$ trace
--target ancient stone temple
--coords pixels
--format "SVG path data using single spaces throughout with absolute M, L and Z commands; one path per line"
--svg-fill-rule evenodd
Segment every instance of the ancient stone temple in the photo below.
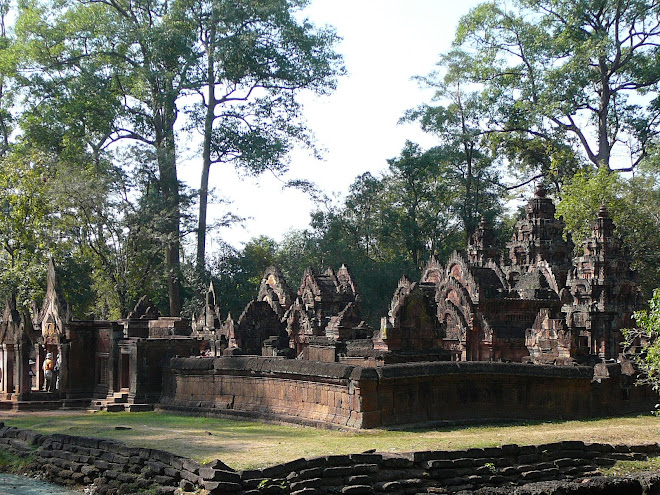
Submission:
M 289 287 L 280 270 L 275 267 L 268 267 L 264 273 L 256 299 L 248 303 L 237 322 L 229 316 L 224 323 L 220 323 L 219 315 L 212 310 L 208 302 L 204 314 L 212 313 L 214 317 L 214 328 L 208 327 L 212 319 L 200 317 L 195 327 L 195 335 L 211 341 L 212 355 L 244 354 L 253 355 L 292 357 L 316 361 L 336 361 L 339 355 L 345 353 L 346 343 L 368 339 L 370 344 L 373 331 L 361 318 L 359 294 L 349 270 L 345 265 L 336 272 L 330 268 L 318 276 L 310 267 L 304 273 L 298 290 L 295 294 Z M 219 353 L 221 338 L 226 344 Z M 208 294 L 207 301 L 211 300 Z
M 292 357 L 315 361 L 352 363 L 367 366 L 419 361 L 503 361 L 566 364 L 616 358 L 621 350 L 621 328 L 629 324 L 632 313 L 640 303 L 639 290 L 621 241 L 614 234 L 614 226 L 605 208 L 601 208 L 591 236 L 583 246 L 584 255 L 572 260 L 574 245 L 569 235 L 564 238 L 564 221 L 555 217 L 555 205 L 540 185 L 526 206 L 524 218 L 517 222 L 507 249 L 507 259 L 501 261 L 492 226 L 483 218 L 469 241 L 466 254 L 454 252 L 445 265 L 431 259 L 417 282 L 403 276 L 395 290 L 388 312 L 375 332 L 361 319 L 359 294 L 349 270 L 343 265 L 336 273 L 331 268 L 319 275 L 310 268 L 305 271 L 296 295 L 292 293 L 281 272 L 272 266 L 266 270 L 256 299 L 248 304 L 236 325 L 232 320 L 219 327 L 215 332 L 227 334 L 227 352 Z M 214 325 L 220 324 L 216 315 Z
M 271 266 L 266 269 L 262 279 L 256 300 L 262 302 L 267 302 L 279 318 L 283 318 L 285 314 L 294 303 L 295 295 L 288 285 L 281 271 L 278 267 Z
M 0 328 L 0 360 L 2 375 L 0 382 L 0 409 L 23 409 L 65 407 L 88 407 L 92 404 L 101 408 L 138 410 L 150 407 L 160 396 L 162 384 L 162 369 L 171 357 L 199 355 L 204 340 L 191 336 L 192 329 L 185 319 L 161 317 L 154 305 L 144 298 L 139 301 L 127 319 L 119 321 L 81 320 L 74 318 L 59 286 L 57 271 L 54 263 L 51 259 L 48 264 L 46 294 L 40 310 L 35 304 L 32 317 L 20 315 L 13 299 L 7 302 Z M 52 360 L 54 371 L 51 388 L 47 389 L 43 364 L 48 359 Z
M 613 224 L 605 208 L 601 208 L 593 228 L 593 235 L 584 242 L 584 255 L 573 260 L 571 256 L 574 246 L 569 236 L 564 240 L 564 224 L 561 218 L 555 218 L 555 207 L 544 188 L 538 187 L 534 196 L 527 205 L 525 218 L 517 222 L 511 241 L 507 244 L 509 260 L 500 263 L 491 228 L 483 218 L 468 244 L 467 257 L 457 252 L 451 255 L 445 268 L 432 259 L 417 285 L 404 277 L 395 292 L 390 310 L 374 340 L 374 348 L 390 351 L 425 349 L 445 349 L 453 361 L 529 361 L 538 363 L 561 364 L 617 358 L 620 352 L 621 328 L 631 324 L 631 314 L 640 304 L 639 288 L 620 239 L 615 237 Z
M 20 315 L 13 300 L 7 303 L 0 331 L 3 376 L 2 381 L 2 408 L 30 407 L 35 404 L 53 402 L 61 405 L 72 406 L 88 404 L 92 395 L 106 393 L 108 389 L 108 342 L 113 336 L 121 333 L 121 327 L 118 322 L 77 320 L 72 318 L 70 309 L 61 292 L 54 263 L 51 259 L 48 264 L 46 294 L 40 310 L 35 304 L 32 316 Z M 43 365 L 48 358 L 52 364 L 53 376 L 48 390 Z
M 402 277 L 392 299 L 387 316 L 382 318 L 380 330 L 374 335 L 373 342 L 374 349 L 382 352 L 377 358 L 383 362 L 388 362 L 414 360 L 430 360 L 447 359 L 447 354 L 442 352 L 442 358 L 437 358 L 438 351 L 442 349 L 444 330 L 436 315 L 437 309 L 434 296 L 436 289 L 435 283 L 429 280 L 425 272 L 420 282 L 413 282 L 406 276 Z M 427 273 L 432 269 L 428 266 Z
M 546 189 L 542 186 L 537 186 L 535 195 L 526 206 L 526 217 L 516 223 L 511 241 L 507 245 L 510 263 L 507 272 L 508 282 L 523 296 L 531 297 L 539 294 L 538 290 L 549 289 L 556 294 L 565 283 L 567 274 L 572 267 L 572 254 L 574 246 L 569 234 L 565 241 L 563 237 L 565 224 L 562 219 L 555 218 L 555 207 L 551 199 L 546 197 Z
M 34 380 L 34 373 L 31 369 L 31 358 L 34 354 L 34 344 L 37 338 L 31 327 L 29 319 L 27 325 L 25 324 L 26 318 L 21 316 L 17 310 L 15 298 L 11 297 L 6 303 L 0 328 L 0 399 L 7 400 L 21 400 L 28 396 L 36 384 Z
M 622 340 L 620 329 L 635 326 L 631 316 L 641 303 L 641 296 L 637 283 L 637 277 L 630 265 L 631 258 L 621 241 L 614 233 L 614 225 L 605 206 L 601 206 L 596 220 L 592 227 L 592 236 L 586 239 L 583 245 L 583 255 L 575 259 L 573 268 L 569 274 L 565 287 L 560 293 L 562 304 L 561 311 L 566 314 L 566 323 L 573 333 L 574 354 L 596 356 L 602 359 L 614 359 L 618 357 Z
M 628 256 L 605 207 L 601 208 L 579 257 L 572 258 L 574 246 L 543 187 L 539 187 L 525 208 L 525 217 L 517 222 L 503 260 L 489 223 L 482 218 L 464 253 L 453 252 L 445 264 L 430 259 L 417 282 L 402 276 L 379 328 L 375 331 L 361 318 L 359 291 L 347 266 L 318 274 L 307 268 L 295 293 L 290 289 L 281 271 L 271 266 L 265 272 L 255 299 L 249 302 L 235 322 L 231 315 L 221 316 L 215 287 L 210 283 L 199 315 L 192 320 L 162 316 L 148 298 L 141 299 L 126 319 L 109 321 L 75 319 L 60 289 L 54 262 L 49 263 L 45 301 L 31 316 L 20 314 L 12 298 L 7 302 L 0 325 L 0 409 L 73 406 L 112 410 L 141 410 L 157 405 L 186 411 L 224 414 L 230 407 L 247 416 L 289 418 L 360 427 L 462 417 L 466 382 L 475 394 L 469 398 L 475 416 L 492 400 L 507 418 L 534 401 L 525 392 L 578 416 L 607 412 L 615 402 L 619 411 L 632 411 L 653 399 L 645 392 L 630 403 L 633 369 L 620 360 L 621 328 L 632 324 L 631 315 L 640 305 L 640 292 Z M 44 391 L 43 362 L 50 353 L 58 371 L 52 390 Z M 562 404 L 567 388 L 572 393 L 569 407 Z M 561 370 L 530 364 L 565 365 Z M 512 390 L 508 383 L 517 383 L 521 390 Z

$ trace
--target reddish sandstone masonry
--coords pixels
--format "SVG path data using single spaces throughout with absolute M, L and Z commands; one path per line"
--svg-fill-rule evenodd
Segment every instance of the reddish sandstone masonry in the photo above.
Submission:
M 172 360 L 163 375 L 163 393 L 158 407 L 163 409 L 207 415 L 244 417 L 293 422 L 339 428 L 369 428 L 439 421 L 455 421 L 495 419 L 570 419 L 617 415 L 652 410 L 657 397 L 649 388 L 634 387 L 634 376 L 623 373 L 619 364 L 601 365 L 596 369 L 589 367 L 568 367 L 482 362 L 444 362 L 396 364 L 373 368 L 351 365 L 247 356 L 233 356 L 220 358 L 178 358 Z

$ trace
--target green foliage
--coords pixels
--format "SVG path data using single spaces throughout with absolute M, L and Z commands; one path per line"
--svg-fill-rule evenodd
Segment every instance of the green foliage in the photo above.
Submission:
M 34 459 L 34 457 L 30 455 L 19 455 L 4 451 L 0 451 L 0 472 L 21 474 L 25 469 Z
M 625 187 L 625 180 L 619 176 L 604 170 L 595 171 L 587 169 L 576 173 L 563 187 L 561 191 L 561 198 L 557 205 L 557 214 L 563 216 L 566 226 L 566 230 L 571 233 L 576 246 L 580 247 L 582 242 L 591 235 L 591 227 L 601 205 L 605 205 L 616 220 L 626 209 L 625 202 L 622 197 Z
M 450 146 L 423 151 L 417 144 L 407 142 L 399 156 L 388 161 L 390 168 L 379 177 L 366 173 L 356 178 L 343 204 L 313 212 L 310 229 L 290 233 L 279 245 L 266 238 L 253 239 L 240 252 L 225 246 L 211 270 L 217 278 L 221 301 L 235 316 L 256 294 L 264 269 L 271 263 L 280 267 L 292 289 L 296 290 L 304 269 L 309 266 L 319 274 L 329 268 L 338 269 L 343 263 L 349 268 L 361 293 L 362 315 L 372 326 L 377 327 L 382 316 L 386 314 L 393 293 L 402 274 L 418 279 L 424 265 L 433 255 L 443 261 L 455 250 L 465 248 L 466 230 L 476 217 L 476 212 L 465 215 L 465 182 L 464 167 L 453 164 Z M 470 200 L 480 213 L 492 217 L 499 207 L 497 200 L 479 168 L 475 163 Z
M 636 364 L 641 375 L 640 382 L 651 386 L 656 391 L 660 393 L 660 289 L 655 289 L 647 310 L 634 312 L 636 327 L 632 329 L 624 329 L 625 345 L 626 352 Z
M 217 290 L 220 295 L 218 302 L 223 318 L 230 312 L 236 321 L 247 303 L 256 297 L 264 271 L 268 266 L 277 265 L 277 253 L 278 247 L 274 240 L 264 236 L 250 240 L 240 251 L 227 244 L 222 245 L 220 251 L 216 253 L 215 258 L 211 266 L 211 273 Z
M 456 32 L 455 47 L 461 54 L 462 67 L 468 70 L 467 77 L 482 88 L 482 95 L 491 112 L 487 127 L 501 134 L 505 147 L 513 146 L 511 157 L 531 156 L 524 150 L 538 147 L 537 141 L 553 143 L 552 147 L 563 154 L 568 146 L 575 153 L 582 153 L 593 166 L 608 169 L 635 168 L 647 155 L 659 131 L 657 93 L 660 76 L 658 4 L 649 0 L 580 0 L 517 0 L 513 2 L 495 1 L 479 5 L 462 18 Z M 624 153 L 628 156 L 623 167 L 612 158 Z
M 499 210 L 498 192 L 501 196 L 505 188 L 499 184 L 498 168 L 501 164 L 492 150 L 491 130 L 483 126 L 490 114 L 490 110 L 478 92 L 464 90 L 469 84 L 465 76 L 469 71 L 464 65 L 467 61 L 461 52 L 453 51 L 442 57 L 439 64 L 446 70 L 433 72 L 429 76 L 419 79 L 424 85 L 435 89 L 434 100 L 438 105 L 423 105 L 406 113 L 402 121 L 417 121 L 425 132 L 433 133 L 439 139 L 439 145 L 428 151 L 436 165 L 435 174 L 444 178 L 448 192 L 454 197 L 443 199 L 456 214 L 462 225 L 466 242 L 475 230 L 482 216 L 491 219 Z
M 632 261 L 632 265 L 637 271 L 643 292 L 649 296 L 654 288 L 660 286 L 660 268 L 657 261 L 660 250 L 660 218 L 657 212 L 660 211 L 660 175 L 651 162 L 641 164 L 637 174 L 628 178 L 602 170 L 579 172 L 562 187 L 561 198 L 557 206 L 557 213 L 563 216 L 568 232 L 572 234 L 579 255 L 581 243 L 585 238 L 591 235 L 591 227 L 602 204 L 606 206 L 616 226 L 617 232 L 623 239 Z
M 57 238 L 63 223 L 51 194 L 54 172 L 50 157 L 37 152 L 32 153 L 24 150 L 21 152 L 11 153 L 1 158 L 0 177 L 0 203 L 2 209 L 0 216 L 0 262 L 4 266 L 0 273 L 0 292 L 6 297 L 14 294 L 20 307 L 26 310 L 44 289 L 43 284 L 45 280 L 45 262 L 35 264 L 34 259 L 47 260 L 48 256 L 53 256 L 66 250 L 66 240 Z
M 308 20 L 299 20 L 298 13 L 308 2 L 296 0 L 270 0 L 258 2 L 242 1 L 205 0 L 187 3 L 188 18 L 197 26 L 199 37 L 196 49 L 199 56 L 190 75 L 190 87 L 202 97 L 188 108 L 191 126 L 198 128 L 203 135 L 199 217 L 198 228 L 197 265 L 203 270 L 205 262 L 206 221 L 208 186 L 211 165 L 215 163 L 230 163 L 249 174 L 258 175 L 267 170 L 277 174 L 287 170 L 287 155 L 295 144 L 315 150 L 310 130 L 306 126 L 297 97 L 302 90 L 325 94 L 335 88 L 337 77 L 344 73 L 341 56 L 332 49 L 339 39 L 332 29 L 315 27 Z

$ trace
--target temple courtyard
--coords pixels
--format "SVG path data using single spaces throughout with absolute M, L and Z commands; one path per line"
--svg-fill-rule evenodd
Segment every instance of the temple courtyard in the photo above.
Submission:
M 508 444 L 528 445 L 577 440 L 587 443 L 601 443 L 634 445 L 660 442 L 660 418 L 650 414 L 592 420 L 553 422 L 544 421 L 491 424 L 457 425 L 435 424 L 413 429 L 377 429 L 357 431 L 340 431 L 297 426 L 212 418 L 182 416 L 156 412 L 134 413 L 85 413 L 79 412 L 52 412 L 3 414 L 0 418 L 6 425 L 30 429 L 45 434 L 61 433 L 79 436 L 90 436 L 121 441 L 130 446 L 161 449 L 202 462 L 219 459 L 235 470 L 261 468 L 297 459 L 336 454 L 347 454 L 375 450 L 379 452 L 394 453 L 431 450 L 461 450 L 471 448 L 495 447 Z M 655 458 L 645 464 L 617 466 L 611 469 L 637 469 L 660 468 Z

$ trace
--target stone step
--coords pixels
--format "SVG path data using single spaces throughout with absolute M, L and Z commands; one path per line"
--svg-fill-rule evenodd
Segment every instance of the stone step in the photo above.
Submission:
M 110 404 L 110 403 L 105 406 L 105 410 L 108 412 L 116 412 L 125 411 L 127 407 L 123 404 Z
M 130 404 L 128 407 L 128 411 L 131 412 L 138 412 L 153 411 L 155 407 L 151 404 Z
M 129 394 L 125 392 L 116 392 L 110 397 L 108 399 L 109 402 L 120 403 L 127 403 Z

